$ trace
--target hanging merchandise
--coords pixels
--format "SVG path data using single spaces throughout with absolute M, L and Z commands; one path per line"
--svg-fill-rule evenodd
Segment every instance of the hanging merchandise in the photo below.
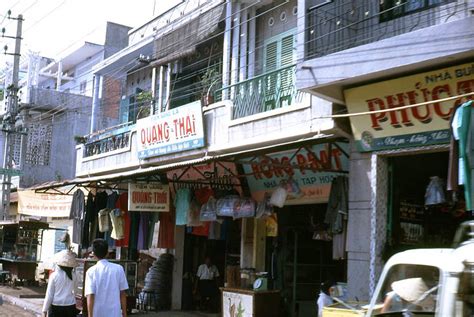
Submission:
M 277 207 L 282 208 L 284 205 L 286 201 L 288 193 L 286 187 L 286 182 L 282 182 L 275 190 L 272 194 L 271 198 L 270 199 L 270 204 Z
M 344 228 L 343 225 L 343 220 L 347 218 L 348 210 L 348 200 L 347 196 L 348 190 L 347 178 L 343 176 L 338 176 L 332 180 L 330 194 L 326 213 L 324 222 L 329 225 L 329 232 L 334 235 L 342 232 Z
M 206 188 L 202 188 L 195 190 L 194 195 L 198 202 L 202 205 L 208 202 L 209 199 L 213 196 L 214 196 L 214 193 L 212 189 L 208 187 L 204 187 Z
M 99 232 L 103 232 L 102 233 L 110 231 L 110 229 L 111 227 L 109 214 L 112 210 L 108 208 L 106 208 L 101 210 L 100 210 L 98 215 L 99 231 Z
M 203 204 L 200 211 L 200 221 L 214 221 L 217 219 L 217 215 L 216 208 L 217 208 L 216 203 L 217 202 L 215 198 L 211 196 L 208 200 L 207 203 Z
M 94 201 L 94 195 L 90 192 L 88 193 L 86 204 L 85 213 L 83 222 L 82 235 L 81 243 L 82 247 L 86 248 L 89 247 L 89 246 L 92 241 L 90 240 L 90 236 L 91 224 L 94 211 L 95 202 Z
M 174 238 L 175 232 L 175 226 L 174 211 L 172 210 L 167 213 L 161 213 L 160 216 L 159 232 L 158 241 L 158 248 L 171 249 L 175 247 L 175 242 Z
M 193 199 L 190 205 L 190 209 L 188 213 L 187 226 L 192 227 L 200 226 L 204 224 L 200 221 L 200 207 L 198 203 L 195 199 Z
M 204 222 L 202 226 L 194 227 L 192 227 L 192 231 L 191 232 L 193 235 L 200 236 L 208 237 L 209 236 L 210 222 Z
M 255 201 L 251 198 L 244 198 L 240 199 L 236 202 L 234 212 L 234 216 L 233 214 L 234 219 L 243 218 L 248 218 L 253 217 L 255 216 L 256 206 Z
M 273 207 L 270 203 L 270 198 L 268 193 L 265 193 L 263 201 L 259 202 L 257 205 L 255 217 L 259 219 L 260 218 L 266 217 L 270 216 L 273 212 Z
M 240 197 L 236 195 L 231 195 L 220 199 L 218 199 L 216 204 L 217 208 L 216 207 L 217 215 L 219 216 L 234 217 L 234 212 L 236 204 L 240 201 Z
M 216 221 L 210 222 L 209 229 L 208 239 L 211 240 L 221 240 L 222 232 L 222 220 L 218 220 L 220 221 Z
M 122 210 L 122 214 L 124 221 L 124 238 L 120 240 L 115 241 L 115 245 L 118 246 L 123 247 L 127 247 L 129 246 L 130 234 L 131 222 L 129 213 L 128 208 L 128 193 L 124 193 L 120 194 L 120 195 L 117 201 L 116 200 L 115 208 Z
M 277 237 L 278 235 L 278 224 L 277 215 L 278 214 L 274 213 L 273 214 L 265 219 L 266 231 L 266 236 L 269 237 Z
M 114 209 L 109 213 L 112 224 L 112 230 L 111 237 L 116 240 L 119 240 L 124 238 L 124 223 L 123 212 L 119 209 Z
M 109 196 L 108 195 L 104 190 L 103 192 L 98 192 L 95 198 L 95 204 L 93 217 L 91 223 L 91 234 L 90 241 L 92 241 L 97 238 L 104 238 L 104 234 L 103 233 L 99 231 L 99 211 L 103 209 L 107 208 L 107 204 Z
M 430 178 L 430 182 L 426 190 L 425 197 L 425 206 L 441 204 L 445 202 L 446 202 L 445 195 L 443 188 L 443 181 L 438 176 L 434 176 Z
M 180 188 L 176 193 L 175 201 L 176 211 L 176 225 L 186 225 L 187 223 L 187 216 L 190 208 L 191 196 L 191 190 L 188 188 Z
M 80 244 L 82 239 L 82 229 L 84 221 L 85 211 L 85 198 L 84 194 L 82 190 L 78 189 L 74 194 L 71 206 L 69 219 L 73 219 L 73 229 L 72 242 L 77 243 L 75 244 Z

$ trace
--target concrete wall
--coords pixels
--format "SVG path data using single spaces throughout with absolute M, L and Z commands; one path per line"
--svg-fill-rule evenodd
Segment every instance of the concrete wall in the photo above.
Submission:
M 72 110 L 64 112 L 53 117 L 47 120 L 43 120 L 41 123 L 47 125 L 52 125 L 51 143 L 50 152 L 49 164 L 45 165 L 28 164 L 25 162 L 23 166 L 24 174 L 21 178 L 20 187 L 25 188 L 38 184 L 51 181 L 60 180 L 71 179 L 75 177 L 75 169 L 76 153 L 75 149 L 76 143 L 73 137 L 77 135 L 81 136 L 86 134 L 89 130 L 90 118 L 90 114 Z M 26 151 L 32 151 L 27 148 Z
M 474 41 L 474 18 L 471 13 L 474 6 L 472 2 L 458 1 L 447 5 L 431 9 L 431 13 L 426 15 L 430 20 L 429 26 L 407 33 L 386 38 L 381 34 L 374 33 L 370 37 L 377 41 L 370 43 L 301 62 L 298 66 L 297 73 L 297 88 L 314 93 L 339 103 L 344 103 L 342 91 L 344 87 L 382 79 L 438 66 L 472 56 L 474 49 L 472 45 Z M 407 23 L 413 23 L 413 14 L 390 22 L 402 24 Z M 305 46 L 299 42 L 298 47 L 299 57 L 302 58 Z M 298 28 L 299 33 L 303 32 L 306 25 L 303 21 L 299 21 Z M 299 0 L 299 11 L 306 5 L 304 0 Z M 376 31 L 381 32 L 385 29 L 379 26 Z
M 67 90 L 71 93 L 84 95 L 92 98 L 93 84 L 93 75 L 91 71 L 92 67 L 104 59 L 104 51 L 100 51 L 100 52 L 94 55 L 89 57 L 85 60 L 74 66 L 74 68 L 68 70 L 64 70 L 64 72 L 69 74 L 73 74 L 74 79 L 62 85 L 60 88 L 61 91 L 65 91 Z M 81 84 L 86 83 L 85 91 L 81 91 Z
M 104 52 L 104 59 L 108 58 L 122 49 L 128 46 L 128 33 L 131 29 L 130 27 L 118 24 L 111 22 L 107 22 L 106 29 L 106 36 L 104 46 L 105 51 Z

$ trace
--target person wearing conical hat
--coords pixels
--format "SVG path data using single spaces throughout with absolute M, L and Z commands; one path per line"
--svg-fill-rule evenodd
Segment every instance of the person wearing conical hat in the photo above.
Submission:
M 54 263 L 56 267 L 55 271 L 50 276 L 47 288 L 46 295 L 43 306 L 43 316 L 56 317 L 76 317 L 77 313 L 75 295 L 74 291 L 76 283 L 76 278 L 74 272 L 74 268 L 77 267 L 77 261 L 74 253 L 69 250 L 64 250 L 54 254 Z
M 430 311 L 434 311 L 435 303 L 430 294 L 436 289 L 429 289 L 422 278 L 416 277 L 418 278 L 408 278 L 391 283 L 391 287 L 393 291 L 388 293 L 382 309 L 382 313 L 393 311 L 401 311 L 408 308 L 412 310 Z

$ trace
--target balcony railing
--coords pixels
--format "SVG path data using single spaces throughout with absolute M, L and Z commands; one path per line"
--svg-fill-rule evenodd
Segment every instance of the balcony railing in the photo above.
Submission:
M 86 137 L 87 140 L 84 146 L 84 153 L 83 157 L 85 158 L 103 154 L 129 148 L 130 144 L 130 139 L 131 131 L 134 127 L 134 125 L 130 123 L 126 123 L 95 133 Z
M 466 10 L 465 6 L 459 4 L 454 0 L 429 0 L 403 1 L 387 0 L 383 1 L 377 0 L 362 0 L 358 1 L 348 0 L 341 0 L 327 2 L 309 9 L 306 21 L 306 59 L 316 58 L 329 54 L 399 35 L 445 22 L 449 19 L 454 19 Z
M 296 66 L 292 65 L 270 72 L 266 73 L 248 80 L 243 81 L 231 86 L 226 87 L 218 91 L 225 96 L 228 92 L 234 105 L 233 110 L 233 119 L 237 119 L 256 114 L 261 113 L 275 109 L 293 105 L 303 100 L 303 93 L 298 91 L 295 86 L 296 78 Z

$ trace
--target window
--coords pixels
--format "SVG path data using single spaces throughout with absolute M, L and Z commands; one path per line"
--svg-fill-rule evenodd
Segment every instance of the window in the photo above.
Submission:
M 411 13 L 417 12 L 448 3 L 455 0 L 380 0 L 380 21 L 383 22 L 398 18 Z
M 269 73 L 264 79 L 264 87 L 265 111 L 291 104 L 291 95 L 294 89 L 294 70 L 290 67 L 296 62 L 295 49 L 295 35 L 286 33 L 268 41 L 265 46 L 264 72 Z M 280 69 L 282 71 L 275 72 Z

